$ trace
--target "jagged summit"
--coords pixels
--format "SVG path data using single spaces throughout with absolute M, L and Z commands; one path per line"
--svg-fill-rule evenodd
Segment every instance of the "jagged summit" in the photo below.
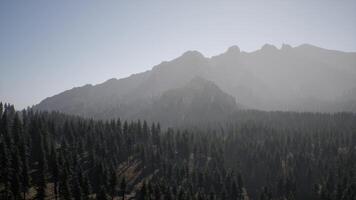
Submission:
M 262 46 L 261 51 L 266 52 L 278 51 L 278 48 L 275 46 L 271 44 L 266 44 Z
M 262 46 L 261 51 L 275 51 L 279 49 L 275 46 L 270 44 L 266 44 Z
M 233 60 L 237 60 L 241 53 L 240 48 L 236 45 L 234 45 L 230 47 L 223 53 L 215 56 L 210 57 L 213 62 L 217 62 L 218 60 L 223 61 L 221 60 L 229 61 Z
M 229 47 L 226 52 L 226 54 L 239 54 L 240 52 L 240 48 L 236 45 L 232 45 L 234 46 Z
M 194 83 L 197 76 L 212 82 L 223 91 L 237 99 L 240 105 L 250 108 L 264 110 L 321 111 L 321 112 L 354 111 L 351 106 L 333 106 L 344 102 L 354 102 L 355 97 L 344 97 L 344 93 L 356 88 L 356 53 L 348 53 L 325 49 L 306 44 L 294 48 L 284 43 L 280 49 L 267 43 L 261 50 L 250 53 L 246 52 L 242 53 L 237 46 L 233 46 L 220 55 L 208 58 L 198 51 L 188 51 L 178 58 L 159 64 L 151 70 L 120 79 L 110 79 L 104 83 L 92 86 L 81 87 L 72 89 L 46 99 L 33 108 L 40 110 L 55 110 L 67 113 L 98 118 L 111 118 L 115 117 L 128 118 L 140 118 L 140 114 L 143 108 L 149 107 L 153 101 L 169 90 L 182 88 L 186 85 L 201 88 L 211 85 L 200 80 Z M 210 91 L 219 91 L 212 87 Z M 208 94 L 206 98 L 212 98 Z M 346 105 L 355 105 L 350 103 Z
M 282 52 L 283 51 L 287 50 L 291 50 L 293 47 L 291 45 L 283 43 L 281 47 Z
M 187 51 L 184 53 L 183 53 L 181 57 L 186 58 L 205 58 L 205 57 L 201 52 L 194 50 L 190 50 L 192 51 Z

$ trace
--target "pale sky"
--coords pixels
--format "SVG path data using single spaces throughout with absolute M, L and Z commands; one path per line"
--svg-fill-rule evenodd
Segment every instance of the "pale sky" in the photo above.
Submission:
M 229 46 L 238 45 L 243 51 L 254 51 L 266 43 L 275 44 L 278 48 L 283 42 L 293 46 L 308 43 L 325 48 L 356 52 L 356 0 L 297 0 L 293 1 L 283 0 L 258 1 L 244 0 L 227 1 L 221 0 L 210 1 L 206 0 L 198 1 L 171 1 L 167 0 L 157 1 L 81 0 L 62 0 L 58 1 L 38 0 L 25 1 L 15 0 L 0 0 L 0 101 L 12 103 L 19 109 L 39 103 L 43 99 L 76 86 L 100 83 L 111 78 L 120 78 L 150 69 L 155 65 L 179 56 L 187 50 L 198 50 L 206 56 L 210 56 L 224 52 Z

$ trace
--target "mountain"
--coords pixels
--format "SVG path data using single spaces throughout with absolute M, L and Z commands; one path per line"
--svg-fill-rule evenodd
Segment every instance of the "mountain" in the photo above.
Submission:
M 350 53 L 328 50 L 309 45 L 303 45 L 293 48 L 288 45 L 284 45 L 279 49 L 271 45 L 264 45 L 261 49 L 250 53 L 229 50 L 224 54 L 211 58 L 216 73 L 211 73 L 211 80 L 214 80 L 222 89 L 238 98 L 239 102 L 249 107 L 264 110 L 318 111 L 324 112 L 337 111 L 332 108 L 324 109 L 324 105 L 333 102 L 343 101 L 343 99 L 335 98 L 355 87 L 356 83 L 356 53 Z
M 161 119 L 164 114 L 154 114 L 153 108 L 162 110 L 164 104 L 173 104 L 179 99 L 185 99 L 190 87 L 195 83 L 190 82 L 197 77 L 206 81 L 197 81 L 216 85 L 214 90 L 229 94 L 235 98 L 239 104 L 247 108 L 265 110 L 315 111 L 320 112 L 355 111 L 355 93 L 350 92 L 356 88 L 356 53 L 351 53 L 325 49 L 306 44 L 295 47 L 284 45 L 279 49 L 272 45 L 266 44 L 259 50 L 252 52 L 243 52 L 236 46 L 232 46 L 225 53 L 209 58 L 196 51 L 189 51 L 174 60 L 154 66 L 151 70 L 133 75 L 122 79 L 111 79 L 101 84 L 95 85 L 87 85 L 69 90 L 44 100 L 33 108 L 41 110 L 57 110 L 67 113 L 98 118 L 122 117 L 130 119 L 148 115 L 147 113 L 151 112 L 150 116 L 155 119 Z M 202 96 L 209 99 L 212 93 L 208 92 Z M 179 105 L 189 109 L 193 105 Z M 177 114 L 176 118 L 180 118 L 186 114 Z M 173 106 L 169 112 L 173 112 Z M 180 111 L 185 110 L 176 108 Z
M 224 92 L 212 82 L 199 77 L 195 77 L 187 84 L 183 87 L 166 91 L 157 99 L 153 101 L 152 105 L 146 110 L 138 114 L 136 118 L 150 119 L 154 121 L 159 121 L 163 124 L 172 126 L 177 124 L 177 122 L 181 124 L 194 126 L 200 123 L 206 123 L 226 120 L 237 108 L 237 105 L 234 97 Z
M 164 125 L 195 125 L 199 123 L 222 121 L 232 114 L 238 107 L 235 98 L 221 90 L 214 82 L 206 80 L 200 77 L 194 77 L 181 87 L 164 91 L 161 95 L 151 98 L 139 99 L 139 97 L 133 98 L 131 103 L 123 97 L 121 102 L 116 104 L 111 100 L 103 100 L 110 95 L 95 86 L 87 85 L 80 88 L 75 88 L 53 97 L 47 99 L 34 108 L 44 110 L 57 110 L 67 113 L 103 119 L 116 118 L 121 118 L 134 120 L 139 119 L 145 119 L 150 122 L 153 121 L 159 121 Z M 102 99 L 94 99 L 98 95 L 109 95 Z M 113 80 L 105 83 L 105 86 L 110 85 Z M 92 102 L 86 104 L 87 100 L 92 100 Z M 114 94 L 110 96 L 114 99 Z M 58 103 L 54 102 L 55 99 Z

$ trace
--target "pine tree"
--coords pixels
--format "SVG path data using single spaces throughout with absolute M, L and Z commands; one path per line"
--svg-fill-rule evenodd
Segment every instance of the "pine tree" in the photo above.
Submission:
M 110 196 L 111 194 L 112 199 L 114 199 L 114 196 L 115 198 L 117 191 L 116 193 L 117 177 L 114 169 L 113 171 L 112 169 L 111 174 L 109 180 Z
M 238 199 L 239 195 L 239 190 L 235 181 L 233 181 L 231 187 L 231 195 L 232 199 Z
M 145 200 L 147 195 L 147 191 L 146 184 L 144 181 L 139 192 L 138 196 L 138 200 Z
M 146 120 L 144 120 L 143 125 L 143 131 L 144 139 L 146 140 L 149 136 L 149 130 Z
M 104 187 L 101 187 L 98 194 L 97 193 L 97 198 L 95 199 L 100 200 L 108 200 L 107 197 L 106 192 Z
M 86 175 L 83 175 L 83 181 L 81 186 L 83 190 L 83 200 L 85 200 L 89 199 L 90 191 L 90 186 L 89 181 Z
M 20 183 L 19 176 L 18 172 L 21 171 L 20 168 L 19 156 L 18 155 L 17 149 L 14 149 L 11 158 L 11 175 L 10 182 L 12 195 L 14 198 L 15 199 L 20 199 Z
M 125 198 L 126 186 L 126 181 L 125 177 L 123 177 L 121 183 L 120 182 L 120 187 L 122 198 L 122 200 L 126 199 Z
M 24 158 L 22 162 L 21 180 L 22 188 L 23 199 L 26 199 L 26 194 L 30 186 L 30 178 L 28 170 L 27 158 Z
M 58 196 L 58 190 L 59 174 L 58 163 L 57 154 L 54 148 L 54 145 L 52 145 L 50 156 L 50 158 L 49 165 L 51 169 L 52 179 L 52 180 L 54 184 L 53 190 L 55 198 L 55 200 L 57 200 Z
M 21 161 L 21 172 L 20 179 L 23 196 L 23 199 L 26 199 L 26 194 L 30 186 L 30 177 L 29 172 L 28 159 L 27 148 L 24 142 L 24 140 L 22 137 L 20 140 L 20 146 L 19 153 Z
M 45 172 L 44 163 L 40 162 L 39 161 L 38 174 L 37 180 L 36 195 L 36 199 L 40 200 L 44 200 L 46 196 L 45 189 L 46 191 L 46 183 Z
M 267 187 L 265 187 L 264 186 L 263 191 L 260 196 L 260 200 L 272 200 L 272 195 L 270 191 L 269 191 Z
M 22 133 L 21 126 L 22 126 L 18 115 L 16 112 L 12 125 L 12 133 L 13 141 L 15 145 L 18 150 L 20 149 L 20 142 L 22 138 Z
M 2 117 L 3 111 L 3 104 L 4 103 L 0 102 L 0 122 Z M 1 129 L 1 124 L 0 126 L 0 131 Z
M 160 199 L 161 197 L 161 190 L 159 186 L 159 185 L 156 184 L 154 187 L 154 196 L 155 198 L 153 199 Z
M 64 166 L 62 166 L 61 175 L 59 181 L 59 196 L 61 200 L 71 200 L 72 198 L 71 191 L 70 193 L 69 180 L 68 173 Z
M 74 179 L 73 182 L 73 187 L 72 192 L 74 200 L 82 200 L 82 196 L 83 196 L 81 187 L 78 180 L 76 179 Z
M 25 137 L 23 133 L 21 121 L 20 121 L 18 113 L 15 113 L 15 114 L 12 127 L 12 132 L 14 144 L 16 148 L 15 150 L 14 148 L 15 154 L 15 158 L 14 156 L 13 162 L 16 162 L 16 167 L 15 169 L 17 178 L 13 177 L 20 183 L 17 183 L 21 189 L 21 191 L 23 195 L 23 199 L 26 199 L 26 194 L 30 185 L 30 179 L 28 171 L 28 164 L 27 149 L 26 145 L 24 141 Z M 20 172 L 19 174 L 17 173 Z
M 13 174 L 11 177 L 10 183 L 11 187 L 12 196 L 14 200 L 20 199 L 21 195 L 20 190 L 20 186 L 19 182 L 20 184 L 19 178 L 17 174 Z
M 12 142 L 9 132 L 9 126 L 8 117 L 8 113 L 7 109 L 5 109 L 4 114 L 3 113 L 1 124 L 2 130 L 0 134 L 2 134 L 4 139 L 5 145 L 5 149 L 6 147 L 8 151 L 11 152 L 12 146 Z
M 46 187 L 46 159 L 45 154 L 43 148 L 43 144 L 44 142 L 40 133 L 39 138 L 41 142 L 40 141 L 38 160 L 38 165 L 37 170 L 38 174 L 37 181 L 37 186 L 36 190 L 37 192 L 36 199 L 41 200 L 45 199 L 46 195 L 45 193 Z
M 9 156 L 8 151 L 4 144 L 5 143 L 0 143 L 0 169 L 1 175 L 0 173 L 1 182 L 4 186 L 4 194 L 3 199 L 8 199 L 8 195 L 10 178 L 10 169 Z

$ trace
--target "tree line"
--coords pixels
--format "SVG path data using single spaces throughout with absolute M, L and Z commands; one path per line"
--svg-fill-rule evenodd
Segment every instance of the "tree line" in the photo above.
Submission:
M 13 105 L 0 103 L 0 198 L 5 200 L 30 199 L 82 200 L 93 199 L 132 199 L 149 200 L 174 199 L 181 200 L 220 199 L 237 200 L 258 199 L 263 200 L 288 199 L 351 200 L 356 199 L 356 115 L 349 113 L 330 114 L 244 111 L 238 113 L 225 124 L 211 128 L 204 127 L 181 129 L 161 128 L 160 123 L 148 123 L 144 121 L 123 121 L 116 119 L 103 121 L 71 116 L 56 112 L 39 112 L 29 109 L 17 112 Z

